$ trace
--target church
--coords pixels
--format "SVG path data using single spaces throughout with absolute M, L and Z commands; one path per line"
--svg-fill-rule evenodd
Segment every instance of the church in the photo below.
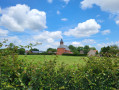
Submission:
M 60 45 L 57 49 L 57 54 L 56 52 L 57 55 L 68 54 L 72 54 L 72 53 L 68 47 L 69 46 L 64 45 L 64 43 L 62 39 L 61 38 Z

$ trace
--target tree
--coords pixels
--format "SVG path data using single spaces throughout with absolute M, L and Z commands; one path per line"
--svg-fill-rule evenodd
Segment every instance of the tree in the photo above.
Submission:
M 25 53 L 25 49 L 24 48 L 20 48 L 19 50 L 18 48 L 18 52 L 20 55 L 24 55 Z
M 84 50 L 84 48 L 79 46 L 77 49 L 77 51 L 81 52 L 79 51 Z
M 9 49 L 16 53 L 18 53 L 18 49 L 19 47 L 14 45 L 14 43 L 10 43 L 8 46 Z
M 49 48 L 48 47 L 47 52 L 52 52 L 53 53 L 57 51 L 57 50 L 53 48 Z
M 90 50 L 96 50 L 96 48 L 94 47 L 90 47 Z
M 84 53 L 87 54 L 88 53 L 90 49 L 88 45 L 85 45 L 84 48 Z
M 110 45 L 112 46 L 103 47 L 101 48 L 101 52 L 99 53 L 101 53 L 105 56 L 115 56 L 119 51 L 119 47 L 116 45 Z
M 109 54 L 110 52 L 111 54 L 116 55 L 119 51 L 119 47 L 117 45 L 114 45 L 110 46 Z
M 8 46 L 8 48 L 12 50 L 15 46 L 13 43 L 10 43 Z
M 108 47 L 102 47 L 101 49 L 101 53 L 106 54 L 104 53 L 109 53 L 110 47 L 111 46 L 106 46 Z
M 71 45 L 69 45 L 69 50 L 70 48 L 71 52 L 76 52 L 77 50 L 77 48 L 75 46 Z
M 35 48 L 31 49 L 29 50 L 31 51 L 39 51 L 39 49 Z

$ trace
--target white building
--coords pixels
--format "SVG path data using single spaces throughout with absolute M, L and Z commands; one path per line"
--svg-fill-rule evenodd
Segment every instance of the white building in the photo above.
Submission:
M 95 56 L 97 51 L 98 50 L 91 50 L 88 52 L 88 56 Z

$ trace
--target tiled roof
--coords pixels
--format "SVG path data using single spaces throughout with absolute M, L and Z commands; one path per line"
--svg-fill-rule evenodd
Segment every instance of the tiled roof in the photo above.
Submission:
M 65 48 L 65 50 L 71 50 L 65 45 L 61 45 L 57 48 Z

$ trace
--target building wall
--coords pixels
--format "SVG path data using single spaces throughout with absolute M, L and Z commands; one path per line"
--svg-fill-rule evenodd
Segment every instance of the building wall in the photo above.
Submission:
M 72 54 L 73 53 L 68 50 L 65 50 L 65 54 L 66 53 Z
M 55 54 L 60 55 L 61 55 L 65 52 L 65 48 L 57 48 L 57 53 Z
M 88 52 L 88 56 L 95 56 L 96 54 L 97 53 L 93 50 L 91 50 Z
M 80 54 L 84 54 L 84 51 L 82 50 L 81 49 Z
M 65 48 L 57 48 L 57 53 L 55 54 L 60 55 L 64 54 L 62 53 L 67 53 L 71 54 L 73 53 L 69 51 L 71 50 L 65 50 Z

